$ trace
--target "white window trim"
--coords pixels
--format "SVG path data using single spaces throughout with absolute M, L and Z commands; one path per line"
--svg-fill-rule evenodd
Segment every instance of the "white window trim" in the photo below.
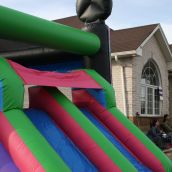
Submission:
M 152 117 L 159 116 L 157 117 L 161 116 L 161 106 L 162 100 L 160 100 L 159 109 L 160 114 L 159 112 L 159 114 L 155 114 L 155 98 L 154 100 L 155 95 L 154 92 L 155 94 L 154 90 L 158 88 L 159 86 L 150 85 L 148 84 L 143 84 L 142 82 L 141 86 L 142 88 L 142 86 L 146 88 L 145 90 L 146 94 L 145 99 L 146 102 L 145 107 L 145 111 L 146 113 L 145 114 L 141 114 L 142 117 L 149 117 L 147 116 Z M 153 90 L 153 96 L 152 94 L 153 98 L 153 114 L 148 114 L 147 111 L 148 111 L 147 106 L 148 108 L 147 102 L 148 104 L 147 95 L 147 88 L 152 88 Z
M 161 81 L 159 71 L 155 63 L 152 61 L 153 65 L 154 64 L 157 71 L 158 76 L 159 80 L 159 86 L 157 85 L 151 85 L 146 83 L 142 83 L 142 82 L 141 80 L 140 87 L 140 88 L 145 87 L 145 97 L 146 95 L 145 99 L 146 103 L 145 104 L 145 114 L 141 114 L 141 117 L 160 117 L 163 115 L 161 114 L 162 110 L 163 100 L 159 100 L 159 114 L 155 114 L 155 92 L 154 90 L 158 88 L 160 85 L 161 87 Z M 152 94 L 153 98 L 153 114 L 147 114 L 148 108 L 147 110 L 148 105 L 147 107 L 148 102 L 147 97 L 148 99 L 147 94 L 147 88 L 152 88 L 153 90 L 153 96 Z M 140 97 L 140 104 L 141 102 L 141 95 Z M 140 111 L 141 109 L 141 103 L 140 105 Z M 144 71 L 145 67 L 145 65 L 143 69 Z M 148 60 L 147 64 L 149 62 Z

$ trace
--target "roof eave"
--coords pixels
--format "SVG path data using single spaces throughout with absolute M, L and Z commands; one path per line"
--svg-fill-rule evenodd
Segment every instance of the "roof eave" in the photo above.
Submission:
M 142 49 L 147 42 L 151 39 L 154 34 L 157 39 L 159 43 L 161 49 L 164 55 L 167 62 L 172 62 L 172 53 L 169 46 L 168 42 L 162 29 L 159 23 L 157 26 L 152 32 L 141 44 L 136 50 L 132 50 L 120 52 L 117 52 L 111 53 L 112 58 L 132 57 L 137 56 L 142 56 Z
M 117 52 L 111 53 L 111 57 L 114 58 L 124 58 L 129 57 L 142 56 L 142 50 L 140 47 L 135 50 L 125 51 L 121 52 Z

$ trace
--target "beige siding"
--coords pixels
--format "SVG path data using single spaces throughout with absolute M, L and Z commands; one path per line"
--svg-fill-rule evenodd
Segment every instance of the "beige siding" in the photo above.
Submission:
M 71 101 L 72 101 L 72 93 L 71 88 L 59 87 L 58 89 Z M 24 102 L 23 106 L 24 108 L 28 108 L 29 106 L 29 99 L 28 88 L 32 86 L 27 86 L 26 84 L 25 89 L 24 98 Z
M 117 107 L 124 113 L 124 103 L 122 89 L 122 74 L 121 65 L 117 64 L 114 59 L 113 61 L 112 59 L 112 83 L 115 90 L 115 95 Z
M 131 58 L 126 58 L 122 60 L 119 60 L 117 63 L 113 58 L 112 63 L 112 74 L 113 86 L 115 90 L 116 99 L 117 107 L 124 113 L 125 113 L 125 109 L 124 107 L 126 103 L 126 115 L 132 114 L 132 75 L 133 77 L 132 71 Z M 123 74 L 122 72 L 123 70 Z M 125 97 L 124 95 L 125 93 Z
M 59 87 L 58 89 L 71 101 L 72 101 L 72 93 L 71 88 Z
M 24 86 L 25 91 L 24 96 L 24 102 L 23 106 L 24 108 L 28 108 L 29 106 L 29 97 L 28 90 L 29 86 Z
M 125 87 L 126 101 L 126 105 L 127 115 L 130 116 L 132 114 L 133 110 L 133 97 L 132 99 L 133 91 L 133 74 L 132 70 L 133 71 L 131 63 L 131 58 L 127 59 L 129 60 L 126 59 L 124 66 L 124 79 Z

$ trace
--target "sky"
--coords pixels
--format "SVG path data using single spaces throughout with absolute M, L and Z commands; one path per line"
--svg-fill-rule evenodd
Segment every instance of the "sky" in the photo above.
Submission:
M 113 0 L 113 8 L 111 16 L 107 19 L 106 23 L 113 29 L 120 29 L 138 26 L 146 25 L 151 24 L 160 23 L 166 36 L 169 43 L 172 44 L 172 0 Z M 76 15 L 76 10 L 75 8 L 76 0 L 39 0 L 0 0 L 0 4 L 4 6 L 12 8 L 20 11 L 40 17 L 46 19 L 50 20 L 62 18 L 70 16 Z

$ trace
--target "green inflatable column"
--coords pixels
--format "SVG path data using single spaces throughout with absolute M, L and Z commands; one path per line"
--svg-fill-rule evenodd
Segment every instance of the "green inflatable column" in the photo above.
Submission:
M 90 33 L 77 29 L 50 21 L 36 17 L 30 15 L 14 10 L 1 6 L 0 7 L 0 37 L 5 39 L 9 39 L 21 41 L 28 42 L 35 44 L 39 44 L 44 46 L 47 47 L 52 48 L 83 55 L 92 55 L 99 51 L 100 45 L 100 41 L 98 37 L 94 34 Z

